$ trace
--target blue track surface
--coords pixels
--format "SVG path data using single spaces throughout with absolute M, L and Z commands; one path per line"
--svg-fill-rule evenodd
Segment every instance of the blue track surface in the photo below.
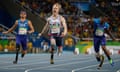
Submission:
M 57 56 L 57 54 L 55 54 L 55 64 L 51 65 L 49 62 L 50 58 L 50 54 L 29 54 L 24 57 L 26 58 L 19 58 L 19 60 L 18 64 L 12 64 L 13 59 L 14 61 L 15 54 L 4 54 L 0 55 L 0 72 L 118 72 L 116 71 L 120 72 L 120 55 L 112 55 L 113 60 L 114 58 L 115 65 L 113 68 L 109 63 L 107 59 L 106 58 L 103 66 L 102 69 L 98 70 L 97 67 L 98 63 L 95 58 L 94 55 L 82 55 L 84 54 L 78 55 L 74 55 L 73 53 L 65 52 L 61 55 L 63 56 Z

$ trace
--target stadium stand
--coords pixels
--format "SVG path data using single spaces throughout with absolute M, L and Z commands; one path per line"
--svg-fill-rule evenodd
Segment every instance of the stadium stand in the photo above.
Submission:
M 115 2 L 111 0 L 110 1 L 104 0 L 105 1 L 97 0 L 91 0 L 91 2 L 87 0 L 81 0 L 81 2 L 85 2 L 84 1 L 90 4 L 90 9 L 93 9 L 86 12 L 85 12 L 78 8 L 76 4 L 75 6 L 75 2 L 79 2 L 79 0 L 68 0 L 70 1 L 66 0 L 57 0 L 59 1 L 55 0 L 13 0 L 15 4 L 17 4 L 21 6 L 21 7 L 25 9 L 29 12 L 30 12 L 34 15 L 38 15 L 37 16 L 38 17 L 34 16 L 30 15 L 32 16 L 31 19 L 35 17 L 37 17 L 35 18 L 40 17 L 41 21 L 44 20 L 44 22 L 49 15 L 50 17 L 51 11 L 50 13 L 53 3 L 58 2 L 62 4 L 62 8 L 60 12 L 66 19 L 67 20 L 68 32 L 68 36 L 74 36 L 70 38 L 76 39 L 75 38 L 75 37 L 77 38 L 91 40 L 91 39 L 93 36 L 93 26 L 91 22 L 88 22 L 88 20 L 93 18 L 95 16 L 92 14 L 97 14 L 103 16 L 103 15 L 108 17 L 109 23 L 110 23 L 110 27 L 112 32 L 115 36 L 115 37 L 120 38 L 120 16 L 119 18 L 120 14 L 119 7 L 115 5 L 120 2 Z M 35 34 L 38 33 L 39 29 L 42 29 L 43 25 L 44 25 L 42 21 L 42 25 L 34 25 L 35 27 L 35 29 L 37 29 Z M 31 49 L 31 47 L 33 44 L 36 49 L 37 47 L 38 49 L 38 45 L 40 44 L 34 45 L 35 44 L 37 43 L 33 43 L 32 44 L 31 46 L 31 41 L 32 42 L 34 41 L 30 39 L 32 38 L 29 38 L 29 44 L 28 44 Z M 40 40 L 36 39 L 34 40 L 40 42 L 38 41 Z M 9 28 L 11 26 L 10 24 Z M 32 36 L 31 37 L 35 37 L 33 36 Z M 0 48 L 1 50 L 1 45 Z M 74 1 L 74 5 L 73 3 Z M 13 40 L 12 42 L 14 42 Z

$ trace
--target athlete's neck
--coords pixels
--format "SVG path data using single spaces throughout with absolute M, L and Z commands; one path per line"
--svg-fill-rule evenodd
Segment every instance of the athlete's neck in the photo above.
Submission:
M 59 14 L 53 14 L 52 16 L 55 18 L 57 18 Z
M 23 23 L 26 19 L 27 18 L 20 18 L 20 19 Z

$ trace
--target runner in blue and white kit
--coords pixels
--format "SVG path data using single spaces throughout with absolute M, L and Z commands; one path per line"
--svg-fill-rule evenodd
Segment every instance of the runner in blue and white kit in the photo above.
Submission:
M 7 31 L 2 33 L 6 34 L 12 32 L 16 27 L 17 29 L 16 42 L 16 56 L 15 61 L 12 62 L 15 64 L 16 64 L 18 60 L 18 55 L 20 48 L 20 44 L 22 47 L 22 53 L 21 55 L 22 59 L 27 52 L 27 34 L 30 33 L 34 32 L 34 29 L 32 24 L 30 20 L 26 19 L 27 16 L 26 11 L 22 10 L 20 12 L 20 19 L 16 20 L 15 25 L 14 23 L 13 27 L 12 27 Z M 27 29 L 30 28 L 30 30 Z

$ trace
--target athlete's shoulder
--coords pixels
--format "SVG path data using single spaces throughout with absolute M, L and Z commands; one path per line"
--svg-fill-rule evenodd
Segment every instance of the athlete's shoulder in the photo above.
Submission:
M 26 19 L 26 20 L 28 24 L 32 24 L 31 20 Z
M 18 20 L 14 21 L 16 22 L 20 21 Z
M 106 22 L 104 24 L 106 28 L 109 28 L 109 24 L 110 23 Z
M 26 21 L 31 22 L 31 20 L 27 19 L 26 20 Z
M 64 19 L 64 17 L 65 16 L 59 15 L 61 19 Z
M 19 20 L 19 19 L 15 21 L 15 24 L 18 24 Z
M 53 17 L 51 16 L 50 16 L 47 18 L 46 19 L 47 22 L 51 20 L 50 19 Z
M 65 17 L 61 15 L 58 16 L 60 16 L 60 20 L 63 21 L 65 21 Z

